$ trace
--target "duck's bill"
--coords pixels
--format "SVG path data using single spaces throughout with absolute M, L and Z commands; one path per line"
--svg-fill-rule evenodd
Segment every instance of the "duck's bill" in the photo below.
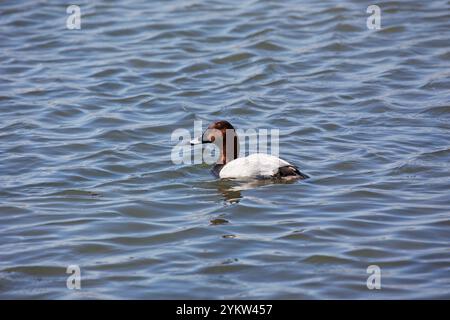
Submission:
M 190 144 L 193 145 L 202 144 L 202 140 L 201 137 L 197 137 L 190 141 Z

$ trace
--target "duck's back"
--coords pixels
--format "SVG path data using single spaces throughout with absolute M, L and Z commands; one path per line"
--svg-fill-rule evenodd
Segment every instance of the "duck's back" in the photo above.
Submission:
M 219 174 L 220 178 L 246 178 L 251 177 L 256 178 L 260 177 L 265 178 L 277 176 L 278 175 L 281 167 L 289 166 L 294 167 L 289 163 L 272 155 L 264 154 L 253 154 L 246 157 L 236 159 L 226 164 L 221 170 Z

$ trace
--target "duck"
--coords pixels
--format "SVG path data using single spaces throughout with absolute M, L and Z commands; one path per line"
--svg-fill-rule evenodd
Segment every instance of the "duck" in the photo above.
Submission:
M 211 170 L 216 177 L 223 179 L 246 179 L 250 178 L 263 179 L 279 179 L 288 180 L 297 179 L 302 180 L 310 177 L 303 173 L 294 165 L 273 155 L 261 153 L 257 153 L 244 157 L 238 157 L 239 151 L 239 143 L 235 128 L 227 121 L 222 120 L 211 123 L 201 136 L 190 141 L 191 145 L 214 143 L 220 150 L 220 155 L 216 163 Z

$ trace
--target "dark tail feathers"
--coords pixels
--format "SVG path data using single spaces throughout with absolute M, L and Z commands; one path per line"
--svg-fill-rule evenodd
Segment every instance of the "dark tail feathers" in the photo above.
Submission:
M 300 172 L 295 166 L 290 165 L 286 166 L 280 167 L 276 177 L 280 178 L 287 177 L 297 178 L 301 179 L 305 179 L 309 178 L 309 176 Z

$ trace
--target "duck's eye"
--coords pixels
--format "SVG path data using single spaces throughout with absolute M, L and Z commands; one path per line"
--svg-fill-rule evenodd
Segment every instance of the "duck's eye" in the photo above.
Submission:
M 216 139 L 221 137 L 222 133 L 220 130 L 214 129 L 208 129 L 206 133 L 205 131 L 205 137 L 207 138 L 208 142 L 213 143 Z

